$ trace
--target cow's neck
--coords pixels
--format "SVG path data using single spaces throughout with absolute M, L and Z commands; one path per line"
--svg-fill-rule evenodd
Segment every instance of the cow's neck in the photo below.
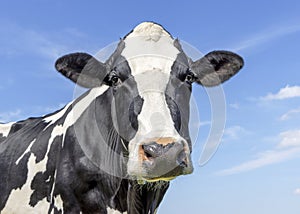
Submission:
M 78 198 L 74 195 L 67 195 L 63 199 L 77 201 L 81 207 L 84 207 L 88 210 L 81 210 L 86 213 L 93 206 L 98 206 L 100 210 L 104 213 L 109 205 L 107 201 L 102 201 L 102 199 L 113 199 L 120 188 L 122 179 L 126 174 L 124 161 L 121 154 L 122 144 L 119 143 L 120 138 L 113 127 L 110 110 L 111 106 L 112 93 L 110 89 L 106 87 L 106 90 L 92 89 L 80 97 L 72 103 L 72 109 L 67 115 L 73 114 L 73 123 L 68 123 L 67 118 L 63 126 L 68 126 L 64 135 L 63 146 L 60 156 L 59 164 L 60 166 L 58 171 L 62 174 L 56 177 L 70 176 L 71 183 L 67 183 L 63 180 L 57 180 L 57 185 L 61 188 L 61 192 L 67 191 L 67 188 L 75 188 L 74 192 L 82 196 Z M 77 205 L 74 202 L 73 206 Z
M 112 90 L 108 89 L 102 94 L 96 97 L 92 101 L 82 114 L 76 121 L 73 126 L 74 128 L 74 133 L 78 143 L 83 151 L 86 157 L 94 163 L 98 168 L 107 173 L 114 176 L 118 177 L 122 177 L 126 176 L 126 170 L 124 167 L 124 161 L 122 153 L 123 149 L 123 145 L 120 137 L 116 131 L 113 124 L 111 113 Z

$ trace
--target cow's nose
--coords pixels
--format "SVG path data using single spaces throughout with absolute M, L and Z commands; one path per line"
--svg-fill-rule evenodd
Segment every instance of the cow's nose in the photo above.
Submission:
M 153 141 L 146 144 L 142 145 L 142 149 L 146 160 L 155 161 L 155 159 L 159 159 L 163 158 L 167 161 L 169 161 L 174 162 L 177 166 L 186 167 L 187 167 L 187 159 L 183 144 L 179 142 L 173 142 L 166 144 L 160 144 L 156 142 Z

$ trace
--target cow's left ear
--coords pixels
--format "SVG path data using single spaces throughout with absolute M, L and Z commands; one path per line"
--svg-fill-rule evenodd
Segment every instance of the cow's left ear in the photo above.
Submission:
M 91 88 L 101 86 L 103 81 L 106 76 L 108 72 L 108 68 L 107 68 L 106 64 L 102 63 L 92 56 L 86 53 L 73 53 L 61 57 L 56 61 L 55 66 L 56 70 L 58 71 L 66 77 L 81 86 L 87 88 Z
M 196 82 L 204 86 L 209 87 L 218 85 L 224 82 L 229 79 L 233 76 L 243 67 L 244 63 L 243 59 L 238 55 L 234 53 L 227 51 L 214 51 L 209 53 L 202 58 L 196 61 L 191 63 L 191 71 L 195 74 L 196 78 Z

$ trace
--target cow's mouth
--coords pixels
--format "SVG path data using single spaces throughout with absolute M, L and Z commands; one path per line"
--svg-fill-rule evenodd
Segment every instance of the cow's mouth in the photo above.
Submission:
M 178 176 L 173 176 L 175 177 L 167 177 L 155 178 L 151 178 L 147 179 L 143 178 L 142 180 L 138 180 L 139 183 L 142 183 L 149 182 L 149 183 L 161 181 L 167 181 L 167 182 L 172 180 L 176 178 Z

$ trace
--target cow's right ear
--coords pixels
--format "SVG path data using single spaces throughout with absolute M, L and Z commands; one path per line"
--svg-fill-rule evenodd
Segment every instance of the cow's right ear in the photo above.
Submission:
M 90 88 L 97 87 L 102 85 L 104 79 L 108 73 L 108 69 L 106 64 L 102 63 L 92 56 L 86 53 L 73 53 L 61 57 L 56 61 L 55 66 L 56 70 L 69 79 L 81 86 L 86 88 Z

